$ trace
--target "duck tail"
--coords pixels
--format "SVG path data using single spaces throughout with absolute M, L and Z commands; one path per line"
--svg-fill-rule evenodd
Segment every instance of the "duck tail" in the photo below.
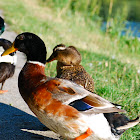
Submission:
M 119 130 L 126 130 L 132 127 L 133 127 L 139 123 L 140 123 L 140 114 L 136 119 L 132 120 L 128 120 L 130 121 L 126 124 L 122 126 L 117 127 L 116 129 Z

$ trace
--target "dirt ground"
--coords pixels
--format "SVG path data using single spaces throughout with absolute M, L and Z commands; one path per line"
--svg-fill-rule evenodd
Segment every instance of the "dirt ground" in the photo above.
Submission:
M 18 52 L 17 53 L 17 57 L 18 57 L 17 61 L 16 70 L 14 76 L 6 81 L 4 85 L 3 90 L 8 90 L 8 92 L 1 95 L 0 96 L 0 140 L 36 140 L 40 139 L 49 140 L 59 140 L 59 136 L 54 133 L 48 129 L 49 130 L 44 129 L 45 127 L 44 125 L 39 122 L 39 121 L 35 116 L 30 110 L 26 104 L 23 100 L 18 90 L 18 76 L 20 71 L 24 64 L 26 60 L 25 56 L 22 53 Z M 1 38 L 4 38 L 9 40 L 12 41 L 15 39 L 16 35 L 16 33 L 15 33 L 9 29 L 8 25 L 6 25 L 6 31 L 2 34 Z M 2 16 L 2 11 L 0 11 L 0 16 Z

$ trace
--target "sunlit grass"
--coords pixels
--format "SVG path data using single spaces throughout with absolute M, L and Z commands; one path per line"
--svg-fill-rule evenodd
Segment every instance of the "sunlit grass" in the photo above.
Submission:
M 40 36 L 44 41 L 46 45 L 48 53 L 48 58 L 51 53 L 54 46 L 58 44 L 63 43 L 67 45 L 73 45 L 78 48 L 82 55 L 82 64 L 85 68 L 90 74 L 93 78 L 95 82 L 95 89 L 96 93 L 109 100 L 115 103 L 122 105 L 124 109 L 128 111 L 127 115 L 131 118 L 135 118 L 140 112 L 140 61 L 140 42 L 136 39 L 132 40 L 124 38 L 115 37 L 111 38 L 107 35 L 105 36 L 99 29 L 98 23 L 94 22 L 86 21 L 80 13 L 76 13 L 73 15 L 70 13 L 64 14 L 60 14 L 61 9 L 55 9 L 46 6 L 39 2 L 39 0 L 0 0 L 0 8 L 4 10 L 5 21 L 9 24 L 11 29 L 15 31 L 17 34 L 23 32 L 27 31 L 32 32 Z M 139 132 L 139 126 L 137 126 L 124 133 L 121 140 L 126 140 L 130 138 L 130 136 L 134 140 L 138 140 Z M 46 75 L 55 77 L 56 73 L 55 69 L 56 65 L 56 62 L 52 62 L 46 66 Z

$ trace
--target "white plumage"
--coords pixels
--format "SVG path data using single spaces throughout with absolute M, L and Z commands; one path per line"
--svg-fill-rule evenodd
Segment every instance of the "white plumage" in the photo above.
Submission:
M 10 63 L 16 65 L 17 61 L 17 55 L 16 54 L 13 56 L 8 55 L 6 56 L 1 56 L 2 52 L 0 52 L 0 63 L 3 62 Z

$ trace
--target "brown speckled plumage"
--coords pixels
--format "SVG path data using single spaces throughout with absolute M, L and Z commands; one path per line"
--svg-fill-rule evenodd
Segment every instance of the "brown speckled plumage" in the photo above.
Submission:
M 57 63 L 57 68 L 56 66 L 57 72 L 57 76 L 55 77 L 60 78 L 70 80 L 82 86 L 86 89 L 92 92 L 94 92 L 94 82 L 92 78 L 86 71 L 82 65 L 80 65 L 81 60 L 81 56 L 77 49 L 76 48 L 72 46 L 66 47 L 65 45 L 61 44 L 59 45 L 57 45 L 53 50 L 53 51 L 52 55 L 48 58 L 47 62 L 51 62 L 51 61 L 55 60 L 59 61 Z
M 68 66 L 66 66 L 58 67 L 59 63 L 57 66 L 57 75 L 56 77 L 64 79 L 70 80 L 82 86 L 86 89 L 92 92 L 94 91 L 94 83 L 92 78 L 86 71 L 82 65 Z

